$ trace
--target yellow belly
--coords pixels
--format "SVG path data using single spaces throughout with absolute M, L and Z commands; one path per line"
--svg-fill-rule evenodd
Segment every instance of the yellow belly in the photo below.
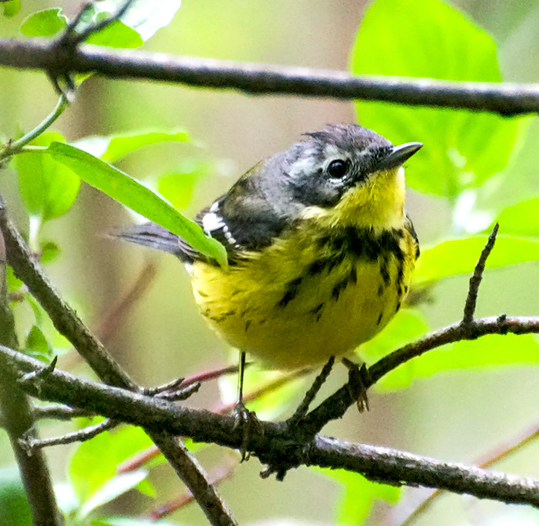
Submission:
M 293 370 L 326 362 L 330 357 L 344 355 L 379 332 L 395 314 L 407 292 L 415 258 L 411 254 L 415 247 L 407 237 L 400 242 L 405 258 L 398 258 L 392 253 L 381 254 L 379 258 L 354 258 L 345 256 L 327 264 L 329 252 L 306 238 L 285 240 L 266 249 L 262 257 L 258 255 L 232 266 L 227 270 L 197 261 L 192 268 L 192 281 L 195 298 L 202 314 L 216 331 L 232 346 L 251 354 L 269 368 L 283 370 Z M 316 265 L 320 261 L 326 261 L 325 265 Z

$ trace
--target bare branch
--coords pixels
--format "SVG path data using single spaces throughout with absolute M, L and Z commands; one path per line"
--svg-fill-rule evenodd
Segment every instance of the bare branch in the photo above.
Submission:
M 6 356 L 0 356 L 0 407 L 2 414 L 2 424 L 6 430 L 12 446 L 25 490 L 32 517 L 33 525 L 38 526 L 58 526 L 62 525 L 61 516 L 55 498 L 52 482 L 46 460 L 42 452 L 38 452 L 34 455 L 28 455 L 26 450 L 22 447 L 19 441 L 24 436 L 37 438 L 37 434 L 31 406 L 26 395 L 19 387 L 13 365 Z M 3 238 L 0 232 L 0 344 L 16 347 L 17 341 L 13 316 L 8 299 L 6 278 L 6 256 Z
M 97 46 L 84 45 L 77 48 L 74 53 L 62 53 L 55 42 L 21 42 L 13 40 L 0 39 L 0 65 L 23 69 L 37 69 L 52 72 L 59 77 L 62 73 L 85 73 L 94 72 L 110 78 L 155 80 L 185 84 L 191 86 L 226 89 L 233 89 L 252 94 L 276 94 L 349 100 L 358 99 L 383 101 L 411 105 L 460 108 L 493 112 L 503 115 L 514 115 L 539 112 L 539 84 L 486 83 L 472 82 L 446 82 L 429 79 L 404 79 L 397 77 L 378 77 L 356 76 L 343 71 L 327 70 L 226 61 L 178 56 L 129 50 L 105 50 Z
M 387 448 L 362 444 L 356 444 L 326 437 L 318 436 L 308 443 L 295 441 L 289 432 L 286 423 L 261 422 L 264 432 L 250 444 L 250 451 L 263 462 L 275 466 L 280 466 L 283 471 L 302 465 L 315 465 L 323 467 L 344 469 L 362 474 L 371 480 L 396 485 L 406 484 L 440 488 L 459 493 L 468 493 L 481 498 L 489 498 L 505 502 L 526 503 L 539 508 L 539 480 L 483 470 L 461 464 L 444 462 Z M 234 427 L 234 418 L 204 411 L 175 406 L 167 401 L 148 397 L 128 391 L 80 379 L 58 370 L 44 377 L 36 375 L 30 380 L 22 383 L 23 389 L 34 396 L 75 406 L 83 401 L 87 409 L 111 418 L 173 435 L 190 436 L 196 441 L 212 442 L 227 447 L 238 449 L 242 442 L 242 431 Z M 40 371 L 44 364 L 0 345 L 0 354 L 4 355 L 18 367 L 21 378 L 29 372 Z M 539 319 L 535 319 L 535 323 L 539 329 Z
M 493 229 L 474 269 L 473 275 L 470 277 L 468 294 L 465 302 L 464 313 L 462 321 L 463 324 L 467 324 L 473 321 L 476 307 L 479 288 L 485 268 L 486 261 L 494 247 L 499 227 L 497 223 Z
M 36 438 L 30 435 L 25 435 L 19 439 L 19 443 L 24 450 L 31 456 L 36 450 L 58 445 L 64 445 L 76 442 L 83 442 L 91 439 L 106 431 L 118 426 L 119 422 L 108 419 L 106 419 L 97 424 L 85 427 L 85 428 L 56 437 L 41 439 Z

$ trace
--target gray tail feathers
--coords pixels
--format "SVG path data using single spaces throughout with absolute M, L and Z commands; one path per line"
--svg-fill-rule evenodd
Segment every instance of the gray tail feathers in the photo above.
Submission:
M 184 259 L 180 243 L 181 238 L 163 227 L 152 222 L 148 222 L 143 224 L 133 225 L 124 230 L 111 232 L 112 236 L 152 248 L 168 252 Z

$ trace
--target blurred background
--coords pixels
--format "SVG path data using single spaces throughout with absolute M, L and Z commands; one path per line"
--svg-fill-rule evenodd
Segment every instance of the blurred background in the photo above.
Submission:
M 288 148 L 303 132 L 317 130 L 326 124 L 356 122 L 353 103 L 280 96 L 248 96 L 231 90 L 215 91 L 154 82 L 109 80 L 95 77 L 83 83 L 75 102 L 53 126 L 71 142 L 88 135 L 102 135 L 149 128 L 186 129 L 197 144 L 162 144 L 137 151 L 118 164 L 122 170 L 145 181 L 184 170 L 187 162 L 208 161 L 212 172 L 197 178 L 192 197 L 183 212 L 190 216 L 226 190 L 236 178 L 263 157 Z M 176 258 L 109 239 L 107 233 L 132 221 L 128 212 L 106 196 L 84 184 L 74 206 L 67 215 L 46 224 L 41 238 L 59 244 L 62 253 L 47 269 L 53 281 L 91 327 L 101 327 L 108 313 L 152 264 L 156 267 L 155 277 L 126 320 L 107 339 L 108 348 L 139 384 L 151 386 L 223 364 L 235 359 L 199 317 L 192 299 L 187 275 Z M 451 461 L 470 462 L 533 423 L 539 390 L 535 368 L 497 369 L 441 375 L 415 382 L 410 389 L 393 393 L 371 394 L 371 412 L 360 415 L 352 408 L 343 420 L 332 424 L 323 432 L 344 439 L 383 445 Z M 144 50 L 200 57 L 347 70 L 350 50 L 366 4 L 362 1 L 302 0 L 185 0 L 174 21 L 145 44 Z M 335 502 L 340 498 L 340 485 L 305 468 L 290 472 L 283 483 L 259 479 L 260 464 L 254 459 L 237 467 L 234 477 L 220 489 L 241 524 L 272 518 L 314 524 L 332 524 Z M 508 2 L 504 0 L 460 0 L 452 2 L 491 33 L 498 43 L 504 80 L 535 83 L 539 78 L 539 1 Z M 54 107 L 57 97 L 44 73 L 0 68 L 0 133 L 9 137 L 33 128 Z M 538 315 L 539 267 L 533 263 L 487 273 L 481 292 L 477 315 Z M 450 495 L 440 500 L 418 524 L 494 524 L 484 518 L 498 516 L 498 524 L 525 524 L 530 510 Z M 424 248 L 446 237 L 451 211 L 447 202 L 409 191 L 407 205 Z M 421 308 L 433 329 L 460 319 L 467 288 L 467 277 L 455 277 L 440 283 L 432 292 L 432 301 Z M 17 29 L 26 15 L 39 9 L 61 6 L 70 18 L 82 5 L 73 1 L 24 0 L 20 14 L 13 19 L 0 19 L 0 37 L 22 38 Z M 539 191 L 539 171 L 537 167 L 538 125 L 534 122 L 512 170 Z M 381 503 L 367 524 L 397 524 L 428 491 L 406 488 L 406 496 L 396 509 Z M 15 175 L 8 165 L 0 174 L 0 191 L 21 231 L 29 229 L 18 198 Z M 537 444 L 496 467 L 507 471 L 539 477 Z M 181 492 L 177 479 L 165 467 L 154 474 L 161 502 Z M 207 384 L 190 404 L 210 409 L 220 397 L 217 383 Z M 49 450 L 55 479 L 63 480 L 69 446 Z M 154 507 L 151 498 L 128 496 L 122 501 L 125 512 Z M 176 516 L 181 524 L 205 524 L 205 519 L 194 505 Z M 202 463 L 209 468 L 219 462 L 223 452 L 210 447 L 199 454 Z M 326 395 L 345 380 L 345 368 L 338 366 L 324 390 Z M 11 462 L 5 437 L 0 435 L 0 466 Z M 428 149 L 428 137 L 409 136 L 409 141 L 422 141 Z M 62 428 L 49 426 L 45 433 L 55 435 Z M 296 404 L 307 382 L 290 404 Z

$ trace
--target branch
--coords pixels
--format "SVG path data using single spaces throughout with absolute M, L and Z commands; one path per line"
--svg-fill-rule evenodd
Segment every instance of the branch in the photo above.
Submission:
M 7 217 L 4 205 L 0 197 L 0 229 L 5 239 L 8 263 L 12 266 L 15 274 L 26 284 L 30 291 L 38 300 L 59 332 L 66 337 L 103 382 L 135 391 L 141 390 L 114 360 L 99 341 L 93 335 L 72 309 L 63 301 L 46 276 L 17 231 Z M 201 508 L 211 523 L 216 526 L 235 526 L 236 522 L 228 508 L 207 478 L 202 468 L 180 440 L 162 431 L 153 430 L 148 433 L 180 478 L 192 492 Z
M 53 78 L 68 73 L 87 73 L 94 72 L 110 78 L 155 80 L 180 83 L 191 86 L 225 89 L 233 89 L 252 94 L 276 94 L 351 100 L 356 99 L 384 101 L 402 104 L 457 108 L 487 111 L 505 115 L 539 112 L 539 84 L 486 83 L 472 82 L 446 82 L 429 79 L 416 79 L 393 77 L 377 77 L 357 76 L 341 71 L 247 63 L 178 56 L 137 51 L 104 51 L 102 47 L 87 45 L 67 50 L 56 42 L 23 42 L 12 40 L 0 39 L 0 65 L 22 69 L 39 69 L 48 72 Z
M 0 356 L 0 407 L 2 414 L 2 423 L 8 434 L 15 456 L 25 490 L 32 517 L 33 525 L 38 526 L 58 526 L 62 524 L 61 515 L 56 502 L 52 482 L 47 464 L 43 453 L 39 451 L 30 456 L 19 441 L 25 436 L 31 439 L 37 439 L 37 434 L 31 406 L 26 395 L 20 388 L 16 380 L 16 372 L 5 356 Z M 0 343 L 14 347 L 18 346 L 12 310 L 10 310 L 7 292 L 5 250 L 3 239 L 0 232 Z
M 284 423 L 261 422 L 263 434 L 254 438 L 249 450 L 263 462 L 269 462 L 272 466 L 283 464 L 288 469 L 302 465 L 313 465 L 335 469 L 344 469 L 362 474 L 370 480 L 395 485 L 407 484 L 438 488 L 511 503 L 525 503 L 539 508 L 539 480 L 489 471 L 456 463 L 448 463 L 383 447 L 352 443 L 331 438 L 318 436 L 308 443 L 294 441 Z M 236 429 L 234 417 L 217 415 L 208 411 L 180 407 L 163 400 L 77 378 L 63 371 L 55 370 L 45 375 L 39 375 L 39 371 L 46 368 L 42 363 L 0 345 L 0 352 L 18 368 L 20 385 L 25 391 L 33 396 L 74 406 L 83 405 L 86 409 L 113 419 L 175 435 L 188 436 L 197 441 L 212 442 L 222 446 L 236 449 L 240 447 L 243 437 L 241 429 Z M 29 378 L 28 373 L 38 373 Z

